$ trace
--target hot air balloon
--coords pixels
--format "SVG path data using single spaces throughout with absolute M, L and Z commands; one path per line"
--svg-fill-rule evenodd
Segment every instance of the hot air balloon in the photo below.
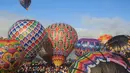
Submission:
M 100 41 L 96 39 L 91 39 L 93 38 L 89 39 L 91 38 L 82 38 L 78 40 L 75 45 L 75 55 L 79 57 L 86 53 L 90 52 L 99 51 L 101 47 L 100 46 Z
M 103 34 L 105 35 L 101 35 L 98 39 L 102 44 L 105 44 L 108 40 L 112 38 L 112 36 L 108 34 Z
M 5 39 L 0 39 L 0 73 L 9 73 L 9 70 L 11 72 L 15 72 L 20 66 L 23 62 L 24 60 L 24 58 L 25 54 L 24 56 L 25 53 L 22 46 L 21 47 L 20 42 L 16 41 L 18 40 L 3 38 Z
M 45 49 L 41 49 L 39 52 L 39 56 L 43 59 L 49 64 L 52 64 L 52 55 L 51 54 L 46 52 L 46 51 L 43 50 Z
M 63 64 L 64 62 L 64 61 L 69 54 L 73 49 L 74 45 L 78 38 L 77 33 L 74 28 L 67 24 L 63 23 L 55 23 L 57 24 L 53 24 L 47 27 L 49 28 L 46 28 L 46 31 L 48 35 L 48 39 L 50 40 L 53 47 L 52 50 L 53 48 L 53 53 L 52 60 L 55 65 L 55 66 L 59 66 Z
M 35 58 L 37 54 L 40 50 L 42 46 L 42 44 L 46 38 L 47 36 L 46 32 L 45 31 L 43 26 L 39 22 L 35 20 L 30 20 L 26 19 L 24 20 L 20 20 L 15 23 L 10 29 L 8 33 L 8 37 L 14 39 L 18 40 L 23 45 L 25 49 L 24 50 L 26 53 L 26 61 L 31 61 Z
M 53 47 L 51 43 L 51 42 L 48 37 L 47 38 L 43 44 L 41 45 L 43 46 L 41 50 L 39 52 L 39 56 L 45 60 L 48 64 L 51 64 L 52 63 L 52 59 L 53 49 L 52 50 Z
M 119 56 L 113 53 L 109 52 L 90 52 L 85 54 L 81 57 L 69 67 L 69 72 L 67 73 L 129 73 L 130 71 L 130 66 L 128 66 L 128 64 Z
M 129 57 L 130 53 L 130 46 L 129 48 L 130 42 L 129 41 L 130 39 L 128 37 L 130 36 L 126 35 L 119 35 L 115 36 L 109 40 L 108 41 L 105 45 L 105 46 L 107 49 L 107 51 L 109 51 L 117 53 L 123 55 L 125 57 L 129 58 L 130 56 Z
M 19 0 L 20 3 L 27 11 L 31 3 L 31 0 Z

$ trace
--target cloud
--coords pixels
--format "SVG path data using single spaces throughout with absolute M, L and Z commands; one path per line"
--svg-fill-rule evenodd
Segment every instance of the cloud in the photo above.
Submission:
M 77 32 L 78 32 L 79 38 L 85 37 L 92 38 L 90 37 L 95 38 L 97 38 L 101 35 L 106 34 L 110 34 L 114 36 L 117 35 L 124 34 L 129 35 L 130 33 L 130 26 L 129 28 L 130 24 L 130 21 L 127 21 L 118 17 L 109 18 L 105 18 L 93 17 L 89 17 L 85 16 L 87 17 L 83 17 L 82 22 L 83 26 L 86 26 L 83 28 L 76 28 Z
M 82 20 L 81 23 L 82 21 L 82 26 L 85 26 L 82 28 L 75 28 L 78 34 L 79 39 L 80 38 L 84 37 L 93 38 L 98 38 L 100 35 L 105 34 L 110 34 L 114 36 L 116 35 L 123 34 L 128 34 L 129 36 L 130 32 L 130 21 L 127 21 L 121 18 L 117 17 L 110 18 L 106 18 L 92 17 L 86 16 L 81 19 Z M 52 24 L 52 22 L 50 21 L 48 21 L 44 19 L 37 19 L 33 17 L 25 17 L 24 15 L 20 15 L 18 14 L 12 13 L 5 11 L 0 11 L 0 36 L 7 37 L 8 31 L 9 29 L 17 20 L 22 19 L 28 18 L 29 19 L 35 19 L 39 21 L 45 28 L 49 25 L 47 24 Z M 70 57 L 75 57 L 74 52 L 74 50 L 70 55 Z
M 27 16 L 21 15 L 20 15 L 13 13 L 5 11 L 0 11 L 0 37 L 7 37 L 9 28 L 18 20 L 23 19 L 35 19 L 35 18 Z M 44 20 L 39 19 L 39 21 L 37 18 L 37 22 L 38 21 L 45 27 L 49 26 L 46 24 L 50 24 L 51 22 Z

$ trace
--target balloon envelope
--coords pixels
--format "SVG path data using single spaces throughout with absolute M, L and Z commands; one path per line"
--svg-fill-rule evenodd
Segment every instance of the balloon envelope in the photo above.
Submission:
M 117 53 L 125 56 L 126 57 L 128 57 L 130 50 L 129 44 L 130 45 L 128 36 L 126 35 L 118 35 L 116 36 L 115 36 L 109 40 L 108 41 L 105 45 L 105 46 L 107 49 L 107 51 L 109 51 Z
M 56 66 L 60 66 L 62 63 L 63 65 L 63 63 L 65 59 L 65 56 L 66 58 L 73 49 L 74 45 L 78 38 L 77 33 L 74 28 L 67 24 L 63 23 L 55 23 L 57 24 L 53 24 L 47 27 L 49 28 L 46 28 L 46 31 L 48 35 L 49 40 L 50 40 L 53 47 L 52 50 L 53 48 L 53 57 L 52 58 L 53 62 Z
M 19 40 L 22 46 L 23 44 L 24 50 L 26 53 L 26 59 L 27 61 L 31 61 L 35 58 L 37 54 L 40 50 L 42 46 L 42 44 L 46 38 L 47 36 L 46 32 L 45 31 L 43 26 L 39 22 L 35 20 L 30 20 L 26 19 L 24 20 L 20 20 L 15 23 L 10 29 L 8 33 L 8 37 L 14 39 Z
M 101 47 L 99 46 L 101 46 L 99 40 L 95 39 L 86 38 L 82 38 L 78 40 L 75 45 L 75 52 L 76 56 L 80 57 L 81 56 L 86 53 L 90 52 L 99 51 Z
M 43 48 L 39 51 L 39 56 L 45 60 L 48 64 L 51 64 L 52 62 L 52 55 L 47 53 Z
M 39 56 L 45 60 L 48 64 L 52 64 L 52 56 L 48 54 L 45 54 L 39 53 Z
M 46 53 L 49 55 L 52 55 L 53 53 L 53 48 L 52 50 L 53 46 L 49 38 L 47 36 L 47 38 L 43 44 L 42 45 L 43 47 L 40 52 L 43 53 L 45 52 Z
M 31 0 L 19 0 L 20 3 L 27 11 L 31 3 Z
M 89 53 L 88 53 L 79 58 L 78 60 L 71 65 L 69 69 L 69 73 L 96 73 L 91 70 L 97 69 L 96 70 L 96 72 L 99 73 L 110 73 L 111 70 L 113 72 L 111 73 L 116 73 L 114 72 L 116 70 L 113 69 L 116 69 L 117 72 L 119 67 L 119 65 L 124 72 L 122 73 L 128 73 L 130 72 L 130 68 L 128 67 L 127 69 L 127 63 L 119 56 L 113 54 L 109 52 L 91 52 Z M 103 72 L 103 68 L 105 67 L 104 71 L 108 70 L 106 71 L 108 72 Z M 116 66 L 112 64 L 109 63 L 112 63 L 117 64 Z M 110 66 L 108 68 L 108 65 L 112 65 Z M 113 66 L 116 67 L 116 68 L 113 68 Z M 99 71 L 102 70 L 101 72 Z M 102 64 L 103 63 L 105 64 Z
M 21 43 L 16 40 L 12 39 L 0 39 L 0 72 L 2 72 L 2 71 L 6 73 L 8 73 L 8 71 L 12 71 L 15 72 L 20 66 L 23 62 L 24 60 L 24 55 L 25 53 L 22 46 L 19 44 Z
M 112 38 L 112 36 L 108 34 L 103 34 L 105 35 L 101 35 L 98 39 L 102 44 L 105 44 L 108 40 Z

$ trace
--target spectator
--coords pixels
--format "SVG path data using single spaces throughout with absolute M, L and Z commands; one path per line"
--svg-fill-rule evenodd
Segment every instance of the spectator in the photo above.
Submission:
M 17 73 L 67 73 L 68 69 L 68 67 L 67 63 L 63 65 L 59 66 L 61 67 L 56 67 L 52 64 L 50 64 L 48 65 L 41 62 L 37 63 L 25 63 L 18 69 Z M 70 65 L 70 60 L 69 63 Z

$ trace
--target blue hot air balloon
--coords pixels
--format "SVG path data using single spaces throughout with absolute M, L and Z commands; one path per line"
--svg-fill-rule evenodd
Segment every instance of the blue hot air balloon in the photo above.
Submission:
M 19 0 L 21 5 L 22 5 L 27 11 L 31 3 L 31 0 Z

